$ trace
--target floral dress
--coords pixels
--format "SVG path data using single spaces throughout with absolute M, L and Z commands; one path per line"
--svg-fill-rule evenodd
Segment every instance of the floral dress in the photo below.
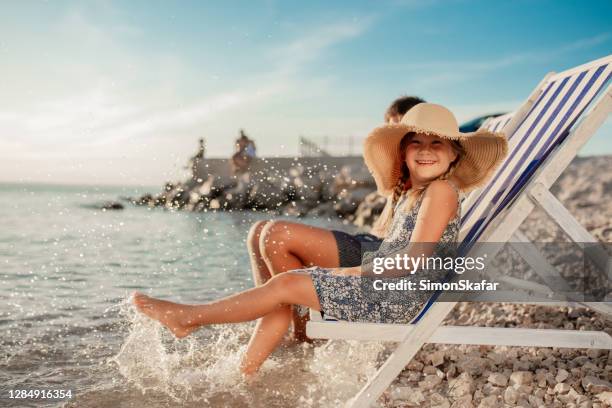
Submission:
M 334 270 L 317 267 L 306 269 L 310 273 L 321 307 L 321 311 L 325 316 L 348 321 L 386 323 L 409 323 L 417 316 L 433 293 L 421 290 L 373 290 L 374 280 L 391 281 L 399 281 L 400 278 L 383 278 L 379 276 L 341 276 L 329 274 Z M 374 258 L 391 256 L 407 247 L 411 237 L 424 193 L 422 193 L 408 213 L 400 207 L 406 202 L 406 194 L 399 200 L 395 208 L 395 213 L 389 233 L 383 241 L 378 250 L 364 254 L 364 265 L 373 262 Z M 460 227 L 461 216 L 460 212 L 461 206 L 459 201 L 456 216 L 450 220 L 434 250 L 434 256 L 452 256 L 456 248 Z M 402 277 L 401 279 L 415 281 L 417 286 L 420 279 L 428 279 L 434 282 L 442 281 L 446 275 L 447 271 L 431 269 L 419 269 L 415 274 Z M 455 190 L 460 201 L 461 194 L 454 184 L 448 181 Z

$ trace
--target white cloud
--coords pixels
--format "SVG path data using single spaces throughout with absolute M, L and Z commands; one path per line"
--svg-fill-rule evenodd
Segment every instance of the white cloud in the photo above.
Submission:
M 136 163 L 161 177 L 168 178 L 167 170 L 180 168 L 194 147 L 194 137 L 206 129 L 218 129 L 220 134 L 231 135 L 240 125 L 228 121 L 234 111 L 244 113 L 243 118 L 253 121 L 257 111 L 265 111 L 266 103 L 274 103 L 282 97 L 289 98 L 314 92 L 322 92 L 329 83 L 330 77 L 313 77 L 308 68 L 332 47 L 357 36 L 366 30 L 371 19 L 343 21 L 317 27 L 262 54 L 271 63 L 263 72 L 250 72 L 236 84 L 230 82 L 212 87 L 207 86 L 210 76 L 206 69 L 170 53 L 144 53 L 130 47 L 123 36 L 136 37 L 143 35 L 139 28 L 122 25 L 103 27 L 81 12 L 73 10 L 51 27 L 48 37 L 28 44 L 28 51 L 16 55 L 12 65 L 0 69 L 0 74 L 16 78 L 16 82 L 0 98 L 0 103 L 11 108 L 0 112 L 0 159 L 0 172 L 26 179 L 54 173 L 53 169 L 62 167 L 62 177 L 88 175 L 86 180 L 92 180 L 91 170 L 105 168 L 104 182 L 125 173 Z M 37 71 L 50 73 L 45 77 L 22 71 L 28 55 L 42 49 L 50 58 L 41 61 Z M 209 151 L 214 154 L 230 152 L 232 140 L 227 137 L 209 140 Z M 271 132 L 267 139 L 285 140 L 285 126 L 274 123 L 266 126 Z M 200 96 L 184 95 L 184 84 L 192 84 L 203 91 Z M 36 164 L 9 169 L 21 160 Z M 22 92 L 26 86 L 35 91 L 30 94 Z M 292 137 L 297 137 L 299 129 L 293 129 Z M 19 103 L 8 103 L 12 98 L 19 99 Z M 154 157 L 158 159 L 152 164 L 146 160 Z
M 279 47 L 271 51 L 271 59 L 280 62 L 275 73 L 292 73 L 297 70 L 304 64 L 317 59 L 320 55 L 333 46 L 341 42 L 361 35 L 374 21 L 375 17 L 364 18 L 364 19 L 340 22 L 335 23 L 319 27 L 292 41 L 285 45 Z

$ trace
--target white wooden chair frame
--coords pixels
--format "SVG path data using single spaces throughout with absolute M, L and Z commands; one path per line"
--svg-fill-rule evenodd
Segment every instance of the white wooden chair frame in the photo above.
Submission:
M 415 324 L 405 325 L 393 324 L 359 323 L 323 320 L 318 312 L 311 310 L 311 319 L 307 326 L 307 335 L 312 338 L 392 341 L 400 342 L 397 347 L 377 372 L 346 406 L 363 408 L 372 405 L 412 359 L 425 343 L 553 347 L 612 349 L 612 337 L 605 332 L 589 331 L 459 326 L 440 326 L 458 302 L 434 302 L 425 315 Z M 583 117 L 557 149 L 539 168 L 516 199 L 486 229 L 469 252 L 470 256 L 475 257 L 482 253 L 482 243 L 526 242 L 526 237 L 517 230 L 536 205 L 553 218 L 575 243 L 598 242 L 574 218 L 568 210 L 550 193 L 549 189 L 581 148 L 601 125 L 612 111 L 612 84 L 608 86 L 596 103 Z M 565 285 L 557 271 L 536 251 L 523 251 L 521 255 L 547 283 Z M 543 90 L 543 85 L 555 74 L 551 73 L 546 76 L 504 128 L 505 134 L 513 134 Z M 544 297 L 536 304 L 562 306 L 585 306 L 604 313 L 610 313 L 612 303 L 596 302 L 587 303 L 570 301 L 546 302 Z M 598 267 L 607 273 L 608 279 L 612 280 L 612 273 L 609 257 L 602 250 L 589 253 Z M 612 55 L 565 72 L 567 73 L 607 60 L 612 61 Z M 487 255 L 491 258 L 496 255 L 487 250 Z M 544 292 L 549 288 L 542 285 Z

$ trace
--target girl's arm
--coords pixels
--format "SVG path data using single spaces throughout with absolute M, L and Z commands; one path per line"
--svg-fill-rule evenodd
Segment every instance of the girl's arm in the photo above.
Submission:
M 436 180 L 429 185 L 424 193 L 423 199 L 411 237 L 410 243 L 437 243 L 440 239 L 449 222 L 453 219 L 457 212 L 458 208 L 458 197 L 456 192 L 447 182 L 440 180 Z

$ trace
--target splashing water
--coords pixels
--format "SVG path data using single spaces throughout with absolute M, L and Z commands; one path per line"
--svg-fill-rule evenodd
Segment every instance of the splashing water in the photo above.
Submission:
M 248 325 L 220 326 L 206 330 L 205 339 L 201 334 L 178 341 L 164 328 L 156 322 L 137 312 L 127 301 L 122 308 L 122 313 L 130 324 L 130 329 L 119 352 L 112 360 L 116 364 L 122 376 L 144 393 L 152 391 L 162 392 L 176 401 L 207 401 L 209 397 L 230 390 L 234 395 L 245 396 L 244 383 L 237 368 L 239 364 L 239 358 L 246 348 L 244 339 L 248 333 Z
M 365 343 L 353 341 L 321 341 L 315 346 L 307 344 L 289 345 L 274 353 L 264 364 L 254 379 L 247 382 L 239 372 L 238 367 L 254 325 L 250 323 L 207 327 L 193 335 L 178 341 L 161 325 L 141 314 L 125 301 L 120 312 L 129 323 L 130 329 L 118 354 L 112 358 L 122 376 L 132 385 L 143 393 L 161 393 L 178 403 L 204 402 L 214 406 L 222 401 L 226 406 L 246 404 L 250 406 L 283 406 L 337 407 L 352 397 L 375 372 L 378 358 L 385 349 L 384 344 L 373 342 Z

